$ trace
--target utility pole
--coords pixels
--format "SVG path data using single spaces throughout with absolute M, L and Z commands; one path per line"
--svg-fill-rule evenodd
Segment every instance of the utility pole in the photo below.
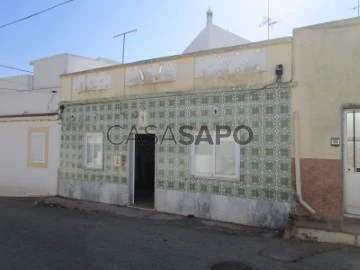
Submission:
M 114 38 L 116 38 L 120 36 L 123 36 L 123 45 L 122 60 L 122 64 L 124 64 L 124 60 L 125 48 L 126 35 L 130 33 L 136 32 L 137 30 L 138 29 L 133 29 L 135 30 L 128 31 L 114 36 Z
M 267 24 L 268 32 L 268 41 L 270 37 L 270 0 L 268 0 L 268 17 L 267 15 L 268 20 Z

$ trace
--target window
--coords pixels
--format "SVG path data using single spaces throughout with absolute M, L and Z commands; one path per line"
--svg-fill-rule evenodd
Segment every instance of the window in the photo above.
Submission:
M 85 134 L 84 147 L 84 164 L 86 168 L 98 169 L 102 169 L 103 167 L 103 134 L 101 133 L 87 133 Z
M 228 178 L 234 179 L 239 178 L 240 174 L 240 149 L 239 144 L 236 143 L 233 138 L 222 138 L 219 145 L 216 145 L 216 139 L 214 135 L 212 138 L 214 142 L 213 146 L 208 142 L 201 142 L 196 145 L 195 142 L 192 146 L 193 166 L 193 175 L 201 177 Z
M 48 128 L 38 127 L 28 128 L 28 149 L 27 153 L 28 167 L 47 168 L 48 162 Z

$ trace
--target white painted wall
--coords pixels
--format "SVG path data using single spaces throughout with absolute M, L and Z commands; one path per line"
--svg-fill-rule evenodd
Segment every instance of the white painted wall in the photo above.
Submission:
M 92 59 L 74 55 L 68 54 L 67 57 L 67 61 L 66 73 L 70 73 L 77 72 L 85 70 L 92 69 L 114 65 L 119 63 L 114 61 L 103 58 Z
M 31 62 L 34 68 L 34 79 L 33 88 L 35 89 L 52 87 L 56 87 L 60 86 L 60 80 L 59 76 L 63 74 L 77 72 L 85 70 L 109 66 L 113 65 L 117 62 L 101 58 L 97 59 L 93 59 L 74 55 L 70 54 L 61 54 L 37 60 Z
M 57 190 L 60 147 L 61 127 L 58 121 L 39 121 L 40 118 L 34 118 L 30 121 L 26 121 L 22 117 L 20 122 L 17 118 L 0 118 L 0 196 L 40 196 L 57 195 Z M 63 54 L 41 59 L 30 62 L 34 67 L 34 75 L 26 75 L 3 78 L 0 78 L 0 88 L 8 88 L 6 89 L 0 89 L 0 115 L 42 114 L 56 112 L 58 108 L 60 100 L 60 75 L 66 73 L 79 71 L 113 65 L 115 62 L 105 59 L 91 59 L 73 55 Z M 48 168 L 31 168 L 27 166 L 27 139 L 29 127 L 49 127 Z M 57 90 L 57 94 L 52 92 Z
M 0 132 L 1 136 L 0 151 L 0 196 L 45 196 L 57 194 L 57 175 L 59 166 L 60 144 L 60 124 L 56 121 L 40 121 L 0 122 Z M 27 168 L 27 141 L 28 127 L 49 127 L 48 168 Z
M 28 90 L 19 92 L 13 91 L 8 91 L 4 90 L 0 92 L 0 115 L 30 114 L 39 113 L 49 113 L 54 112 L 58 109 L 60 100 L 60 88 L 52 88 L 58 93 L 54 94 L 50 91 L 52 90 L 40 91 Z
M 58 55 L 33 61 L 29 64 L 32 64 L 34 73 L 33 85 L 33 89 L 47 88 L 52 87 L 57 87 L 60 85 L 60 81 L 59 76 L 62 74 L 66 73 L 67 59 L 67 54 Z
M 33 75 L 20 75 L 16 76 L 6 77 L 0 78 L 0 91 L 7 89 L 22 90 L 28 90 L 32 89 L 32 85 Z
M 118 63 L 104 58 L 93 59 L 69 54 L 61 54 L 37 60 L 31 62 L 34 68 L 34 75 L 23 75 L 10 77 L 0 78 L 0 115 L 32 114 L 47 113 L 51 113 L 58 110 L 60 99 L 60 75 L 90 69 L 113 65 Z M 51 91 L 58 91 L 55 94 Z M 23 91 L 15 91 L 17 90 L 25 90 Z

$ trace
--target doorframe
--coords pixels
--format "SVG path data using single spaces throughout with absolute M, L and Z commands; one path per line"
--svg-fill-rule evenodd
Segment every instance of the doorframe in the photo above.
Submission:
M 346 141 L 347 117 L 346 113 L 350 111 L 357 110 L 360 112 L 360 104 L 349 104 L 347 105 L 342 105 L 341 108 L 341 144 L 342 150 L 341 148 L 342 162 L 342 208 L 343 216 L 349 218 L 360 218 L 359 216 L 355 216 L 351 214 L 346 213 L 345 207 L 346 208 L 345 202 L 346 203 L 345 197 L 346 187 L 345 178 L 346 180 L 346 145 Z
M 155 143 L 154 148 L 154 204 L 153 208 L 145 208 L 151 210 L 155 210 L 156 208 L 156 188 L 157 180 L 156 182 L 157 156 L 157 137 L 155 133 L 151 133 L 143 131 L 139 132 L 130 134 L 132 140 L 129 141 L 128 146 L 128 153 L 129 159 L 128 157 L 129 179 L 129 204 L 127 205 L 135 206 L 135 145 L 136 147 L 134 138 L 133 140 L 135 134 L 142 135 L 153 135 Z

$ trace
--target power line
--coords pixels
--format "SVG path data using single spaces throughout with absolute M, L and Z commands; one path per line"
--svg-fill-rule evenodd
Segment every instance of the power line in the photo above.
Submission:
M 63 2 L 61 3 L 46 9 L 35 13 L 20 19 L 18 19 L 14 21 L 8 23 L 0 26 L 0 29 L 22 21 L 26 20 L 30 18 L 41 14 L 51 10 L 57 7 L 64 5 L 73 1 L 75 0 L 69 0 L 65 2 Z
M 28 89 L 24 90 L 13 88 L 1 88 L 0 86 L 0 90 L 4 90 L 8 92 L 0 92 L 0 94 L 18 93 L 20 92 L 25 93 L 58 93 L 58 91 L 53 89 L 56 87 L 43 88 L 35 89 Z M 49 91 L 50 90 L 52 91 Z
M 29 73 L 33 73 L 33 72 L 26 70 L 18 68 L 5 65 L 1 65 L 0 63 L 0 67 L 14 70 L 25 72 Z
M 7 87 L 1 88 L 0 86 L 0 90 L 18 91 L 21 92 L 51 92 L 47 90 L 56 91 L 58 91 L 53 89 L 56 87 L 43 88 L 35 89 L 31 89 L 23 90 L 15 88 L 5 88 Z
M 58 111 L 58 109 L 54 111 L 51 110 L 51 106 L 53 105 L 53 101 L 56 94 L 57 93 L 53 93 L 53 94 L 48 102 L 47 107 L 49 112 L 50 112 L 54 113 Z
M 2 92 L 0 90 L 0 96 L 3 95 L 16 94 L 20 94 L 20 91 L 16 91 Z M 39 92 L 41 91 L 37 92 L 25 91 L 23 91 L 29 93 L 29 92 L 33 94 L 54 94 L 51 92 L 44 92 L 46 91 Z
M 6 88 L 0 87 L 0 90 L 4 90 L 15 91 L 26 91 L 28 90 L 24 90 L 13 88 Z

